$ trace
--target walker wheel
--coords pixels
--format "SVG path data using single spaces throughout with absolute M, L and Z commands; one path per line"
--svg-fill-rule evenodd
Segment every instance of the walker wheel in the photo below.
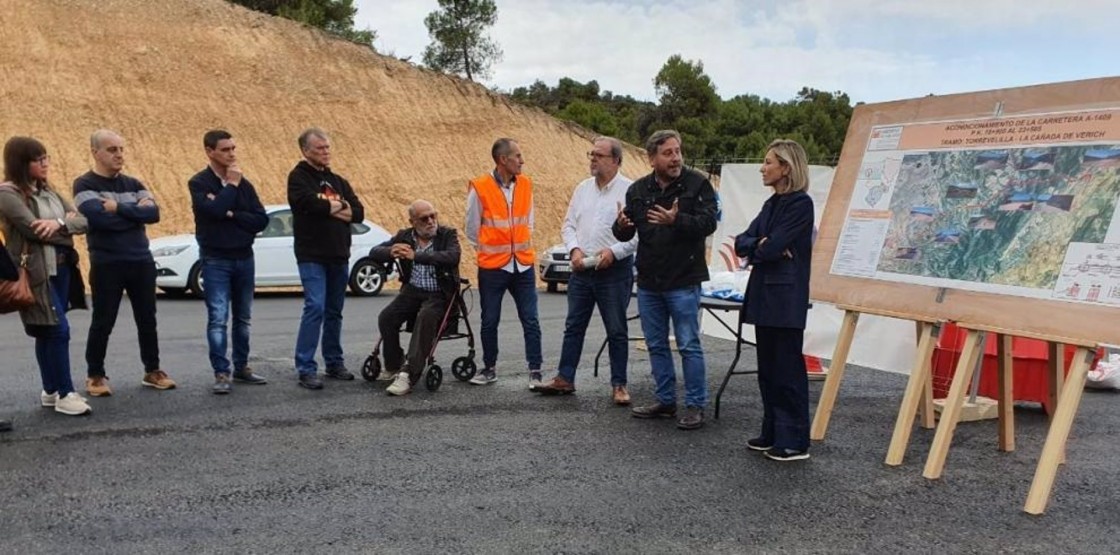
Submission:
M 438 365 L 433 364 L 427 369 L 425 380 L 425 385 L 428 390 L 434 392 L 440 387 L 443 379 L 443 373 L 442 368 Z
M 472 358 L 463 356 L 455 359 L 452 364 L 451 369 L 453 376 L 460 381 L 467 381 L 474 377 L 477 371 L 477 367 Z
M 376 355 L 370 354 L 365 360 L 361 369 L 361 376 L 367 381 L 372 382 L 376 380 L 381 370 L 381 364 L 379 359 Z

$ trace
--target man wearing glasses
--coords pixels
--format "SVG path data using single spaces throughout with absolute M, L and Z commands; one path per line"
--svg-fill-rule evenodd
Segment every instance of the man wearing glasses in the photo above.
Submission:
M 627 388 L 628 336 L 626 316 L 633 279 L 633 257 L 638 241 L 636 236 L 627 241 L 617 241 L 612 232 L 612 226 L 632 181 L 619 173 L 622 157 L 622 144 L 616 138 L 600 137 L 593 140 L 593 149 L 589 153 L 591 177 L 581 182 L 573 192 L 561 232 L 567 249 L 571 256 L 572 274 L 568 283 L 568 311 L 557 377 L 535 389 L 543 395 L 569 394 L 575 391 L 575 376 L 582 351 L 586 331 L 594 309 L 598 306 L 608 339 L 611 372 L 612 400 L 616 405 L 625 406 L 631 404 Z
M 408 208 L 410 227 L 399 230 L 392 238 L 371 249 L 369 258 L 382 263 L 396 261 L 400 266 L 400 274 L 403 285 L 397 297 L 380 312 L 378 323 L 384 349 L 384 366 L 378 381 L 394 380 L 386 392 L 398 396 L 408 394 L 423 372 L 429 354 L 434 345 L 449 302 L 454 298 L 459 286 L 460 247 L 455 228 L 438 225 L 436 209 L 429 201 L 416 200 Z M 415 319 L 406 361 L 400 343 L 401 325 Z
M 314 390 L 323 389 L 315 357 L 322 329 L 322 354 L 326 367 L 325 376 L 339 380 L 354 380 L 354 375 L 345 368 L 341 339 L 342 313 L 349 274 L 349 261 L 351 242 L 351 224 L 364 220 L 364 208 L 348 181 L 330 170 L 331 144 L 328 135 L 322 129 L 310 128 L 299 134 L 298 143 L 304 157 L 289 174 L 287 194 L 292 213 L 294 248 L 305 300 L 297 336 L 294 359 L 300 386 Z

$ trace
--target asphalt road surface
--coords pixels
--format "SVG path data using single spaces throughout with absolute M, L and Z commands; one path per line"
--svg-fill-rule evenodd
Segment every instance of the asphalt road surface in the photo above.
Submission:
M 232 396 L 212 396 L 201 301 L 159 301 L 159 327 L 163 366 L 180 386 L 164 393 L 142 388 L 134 326 L 125 307 L 113 335 L 107 360 L 114 396 L 90 400 L 95 413 L 77 419 L 37 407 L 40 384 L 31 345 L 14 314 L 0 318 L 0 417 L 15 419 L 16 430 L 0 435 L 0 553 L 166 553 L 170 552 L 565 553 L 965 552 L 1120 553 L 1119 396 L 1087 392 L 1047 515 L 1032 518 L 1021 511 L 1045 433 L 1046 415 L 1031 406 L 1017 408 L 1018 451 L 998 453 L 994 421 L 959 426 L 943 478 L 931 483 L 920 476 L 933 431 L 916 430 L 903 467 L 889 468 L 883 462 L 905 377 L 849 367 L 827 441 L 813 445 L 811 461 L 779 464 L 746 449 L 744 441 L 756 433 L 762 412 L 754 376 L 735 376 L 723 400 L 722 418 L 692 432 L 677 431 L 671 421 L 642 421 L 609 404 L 609 371 L 594 379 L 590 361 L 603 336 L 600 323 L 592 323 L 574 397 L 540 398 L 528 392 L 519 327 L 509 298 L 503 318 L 498 384 L 482 388 L 457 382 L 447 374 L 442 389 L 393 399 L 365 381 L 329 382 L 322 392 L 298 388 L 290 359 L 302 299 L 292 294 L 259 296 L 254 306 L 252 367 L 272 380 L 267 386 L 236 386 Z M 376 315 L 394 293 L 371 299 L 347 298 L 343 331 L 348 366 L 356 371 L 374 344 Z M 559 355 L 566 303 L 564 295 L 540 294 L 546 368 L 553 368 Z M 710 392 L 714 393 L 733 354 L 732 342 L 705 338 Z M 631 390 L 637 402 L 650 399 L 652 386 L 645 352 L 631 348 Z M 88 312 L 72 312 L 74 379 L 83 382 Z M 466 351 L 466 341 L 443 342 L 437 356 L 445 365 Z M 756 362 L 749 346 L 740 365 L 752 369 Z M 814 406 L 821 386 L 811 385 Z

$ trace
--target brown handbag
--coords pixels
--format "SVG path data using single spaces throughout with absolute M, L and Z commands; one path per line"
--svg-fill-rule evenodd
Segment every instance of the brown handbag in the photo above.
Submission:
M 0 314 L 15 312 L 29 307 L 35 304 L 35 299 L 30 284 L 30 280 L 27 268 L 27 262 L 29 254 L 28 244 L 25 240 L 18 266 L 18 279 L 14 281 L 0 280 Z

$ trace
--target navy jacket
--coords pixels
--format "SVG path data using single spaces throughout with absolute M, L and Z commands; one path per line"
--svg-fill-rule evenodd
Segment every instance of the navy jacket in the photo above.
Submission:
M 752 266 L 741 314 L 742 321 L 758 326 L 805 329 L 809 305 L 809 287 L 814 216 L 813 202 L 807 193 L 802 191 L 782 195 L 774 194 L 765 203 L 746 231 L 735 238 L 735 254 L 747 259 Z M 792 257 L 783 254 L 788 250 Z M 768 239 L 759 245 L 763 237 Z
M 140 200 L 155 199 L 139 180 L 122 174 L 109 178 L 103 177 L 91 171 L 75 179 L 73 190 L 74 201 L 80 213 L 86 217 L 88 222 L 87 242 L 92 263 L 131 262 L 153 262 L 145 227 L 160 221 L 159 205 L 139 206 Z M 101 199 L 111 199 L 117 202 L 116 213 L 106 211 Z
M 252 184 L 243 177 L 238 186 L 224 185 L 212 168 L 207 167 L 191 178 L 188 182 L 195 222 L 195 234 L 202 256 L 230 259 L 244 259 L 253 256 L 252 247 L 257 234 L 268 225 L 268 217 Z

